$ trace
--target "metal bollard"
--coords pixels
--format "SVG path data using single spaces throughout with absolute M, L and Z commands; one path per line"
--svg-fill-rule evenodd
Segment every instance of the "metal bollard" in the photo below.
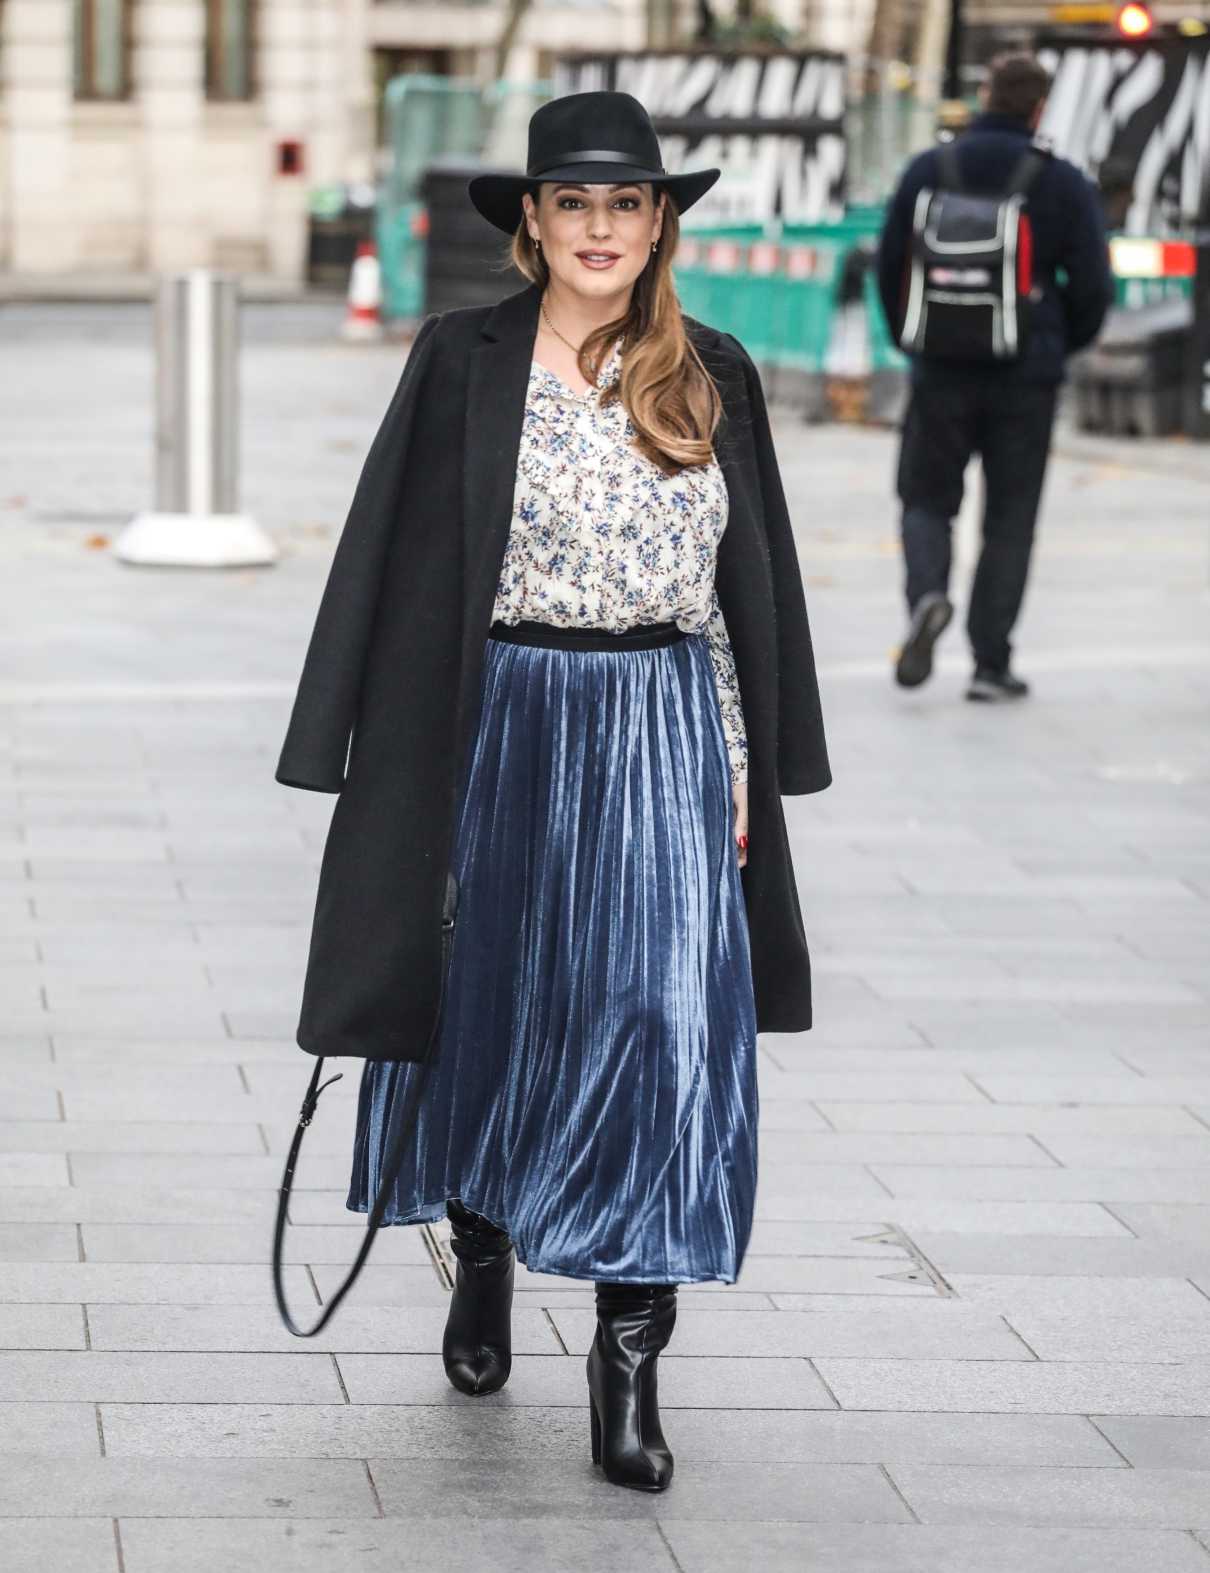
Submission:
M 271 539 L 250 516 L 238 512 L 238 278 L 208 269 L 195 269 L 159 280 L 154 311 L 156 358 L 155 509 L 136 516 L 115 542 L 115 555 L 122 561 L 140 565 L 222 567 L 267 564 L 277 561 L 278 551 Z

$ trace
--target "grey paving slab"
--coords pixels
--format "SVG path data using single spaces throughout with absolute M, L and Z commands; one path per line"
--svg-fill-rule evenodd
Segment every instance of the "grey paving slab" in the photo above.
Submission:
M 1192 1529 L 1203 1521 L 1210 1492 L 1210 1475 L 1207 1471 L 1138 1469 L 1110 1473 L 1092 1470 L 1012 1468 L 996 1471 L 949 1466 L 897 1465 L 891 1475 L 909 1504 L 924 1522 L 995 1524 L 1000 1523 L 1104 1526 L 1121 1523 L 1139 1526 Z
M 798 1138 L 784 1132 L 772 1132 L 761 1141 L 767 1167 L 776 1172 L 779 1166 L 825 1164 L 986 1165 L 990 1164 L 1053 1167 L 1055 1160 L 1024 1135 L 989 1135 L 967 1136 L 948 1133 L 890 1133 L 876 1132 L 808 1133 Z M 1182 1138 L 1200 1150 L 1201 1136 Z M 1210 1153 L 1210 1131 L 1203 1138 Z
M 32 1085 L 27 1079 L 43 1069 L 43 1061 L 40 1057 L 31 1063 L 22 1062 L 19 1069 L 10 1061 L 4 1064 L 0 1077 L 0 1105 L 9 1119 L 29 1121 L 57 1121 L 61 1115 L 53 1085 Z
M 86 1328 L 84 1307 L 74 1304 L 19 1303 L 15 1304 L 0 1304 L 0 1349 L 82 1349 L 86 1347 Z
M 264 1155 L 265 1148 L 254 1120 L 242 1125 L 168 1121 L 160 1122 L 61 1121 L 48 1119 L 43 1121 L 0 1121 L 0 1152 L 70 1153 L 245 1154 Z
M 0 1402 L 0 1455 L 41 1456 L 56 1458 L 92 1458 L 100 1456 L 100 1437 L 95 1406 L 89 1402 Z M 0 1559 L 0 1564 L 7 1568 L 9 1564 Z
M 883 1211 L 882 1223 L 911 1235 L 916 1231 L 1043 1236 L 1127 1236 L 1131 1232 L 1119 1218 L 1119 1204 L 1111 1209 L 1093 1202 L 969 1201 L 927 1197 L 918 1198 L 882 1197 L 881 1207 L 854 1199 L 821 1194 L 771 1193 L 758 1183 L 756 1214 L 757 1221 L 803 1222 L 808 1225 L 826 1220 L 837 1221 Z
M 977 1083 L 995 1102 L 1005 1104 L 1053 1104 L 1078 1103 L 1082 1105 L 1182 1105 L 1210 1101 L 1210 1075 L 1150 1074 L 1132 1077 L 1071 1074 L 1064 1059 L 1062 1069 L 1046 1075 L 985 1072 L 977 1073 Z
M 460 1485 L 439 1462 L 371 1460 L 370 1465 L 386 1516 L 504 1520 L 557 1518 L 655 1518 L 667 1504 L 660 1498 L 616 1490 L 579 1464 L 562 1461 L 539 1472 L 523 1461 L 468 1464 Z M 776 1519 L 795 1522 L 904 1522 L 910 1515 L 882 1472 L 870 1465 L 704 1464 L 691 1462 L 679 1463 L 674 1477 L 678 1510 L 698 1519 L 732 1521 Z
M 20 1511 L 31 1517 L 55 1518 L 103 1513 L 121 1517 L 191 1516 L 200 1518 L 270 1516 L 287 1518 L 376 1516 L 377 1509 L 364 1466 L 353 1460 L 223 1460 L 127 1459 L 106 1457 L 88 1460 L 9 1459 L 0 1475 L 0 1503 L 6 1516 Z
M 78 1261 L 78 1242 L 75 1228 L 67 1224 L 0 1223 L 0 1262 L 25 1261 Z
M 169 1264 L 82 1262 L 67 1263 L 0 1263 L 0 1303 L 34 1302 L 109 1303 L 261 1304 L 266 1298 L 265 1272 L 247 1264 Z M 296 1298 L 315 1303 L 304 1268 L 296 1266 L 286 1271 L 286 1290 Z
M 1203 1362 L 1179 1364 L 1111 1362 L 1000 1362 L 973 1360 L 844 1359 L 816 1358 L 815 1364 L 842 1408 L 939 1412 L 1022 1412 L 1034 1414 L 1118 1414 L 1202 1416 L 1210 1409 L 1210 1364 Z
M 70 1573 L 121 1573 L 112 1519 L 103 1516 L 69 1519 L 36 1519 L 20 1516 L 0 1519 L 0 1563 L 8 1573 L 45 1573 L 48 1568 L 70 1569 Z
M 587 1406 L 515 1406 L 501 1397 L 485 1403 L 302 1405 L 287 1403 L 101 1404 L 107 1449 L 113 1456 L 288 1457 L 367 1457 L 457 1460 L 513 1459 L 589 1461 Z M 903 1456 L 911 1433 L 887 1436 L 878 1428 L 883 1417 L 867 1417 L 875 1428 L 850 1440 L 815 1423 L 833 1412 L 718 1408 L 669 1410 L 663 1426 L 678 1463 L 884 1463 L 883 1454 Z M 969 1434 L 980 1456 L 995 1461 L 1020 1449 L 1024 1437 L 984 1430 Z M 1094 1469 L 1126 1472 L 1120 1457 L 1106 1446 L 1092 1454 L 1080 1440 L 1073 1455 Z M 957 1436 L 948 1439 L 934 1422 L 922 1431 L 923 1455 L 952 1459 Z M 1040 1435 L 1041 1457 L 1064 1460 L 1073 1441 Z
M 1037 1237 L 1019 1236 L 1010 1239 L 974 1235 L 952 1236 L 920 1231 L 913 1236 L 918 1247 L 943 1273 L 1082 1276 L 1161 1277 L 1183 1276 L 1210 1270 L 1210 1242 L 1171 1237 L 1155 1239 L 1107 1238 L 1057 1239 L 1052 1236 Z
M 246 1518 L 235 1522 L 136 1519 L 122 1521 L 126 1573 L 209 1573 L 217 1565 L 232 1573 L 263 1573 L 266 1568 L 289 1568 L 290 1573 L 311 1573 L 335 1567 L 356 1566 L 360 1573 L 426 1573 L 432 1566 L 432 1546 L 441 1543 L 441 1567 L 448 1573 L 537 1573 L 613 1573 L 640 1568 L 652 1573 L 676 1573 L 676 1566 L 655 1524 L 647 1522 L 615 1523 L 552 1518 L 539 1521 L 479 1519 L 460 1524 L 446 1519 L 385 1519 L 363 1523 L 340 1520 L 295 1521 L 287 1518 L 276 1524 Z
M 70 1181 L 70 1174 L 65 1157 L 61 1154 L 24 1152 L 8 1153 L 0 1152 L 0 1190 L 33 1186 L 50 1186 L 67 1185 Z
M 1075 1278 L 1071 1277 L 985 1276 L 957 1274 L 949 1282 L 962 1299 L 1001 1313 L 1042 1360 L 1110 1360 L 1179 1362 L 1210 1358 L 1210 1301 L 1184 1279 L 1159 1277 Z
M 153 1092 L 176 1098 L 178 1111 L 184 1109 L 188 1118 L 191 1114 L 191 1100 L 219 1094 L 242 1094 L 247 1101 L 247 1093 L 237 1066 L 233 1064 L 216 1067 L 170 1064 L 141 1072 L 137 1083 L 122 1088 L 130 1100 Z M 9 1082 L 0 1086 L 5 1096 L 22 1088 L 42 1088 L 71 1095 L 114 1090 L 113 1057 L 109 1061 L 75 1066 L 56 1062 L 29 1064 L 8 1072 Z M 162 1042 L 174 1036 L 165 1026 L 150 1041 Z M 58 1035 L 47 1028 L 52 1043 L 58 1041 Z
M 752 1256 L 813 1256 L 873 1258 L 902 1260 L 906 1254 L 902 1240 L 882 1222 L 866 1220 L 759 1220 L 754 1224 L 748 1249 Z
M 280 1156 L 111 1153 L 83 1152 L 74 1156 L 72 1172 L 81 1185 L 139 1185 L 199 1188 L 224 1187 L 277 1190 L 281 1182 L 282 1160 Z M 348 1154 L 329 1157 L 304 1150 L 298 1168 L 298 1185 L 328 1189 L 348 1184 L 350 1164 Z M 217 1111 L 207 1110 L 207 1119 Z
M 107 1352 L 94 1349 L 82 1351 L 0 1351 L 0 1402 L 31 1402 L 39 1400 L 137 1401 L 150 1403 L 230 1401 L 297 1404 L 330 1403 L 343 1398 L 331 1357 L 318 1353 L 269 1355 Z
M 1205 1573 L 1205 1559 L 1187 1533 L 1159 1530 L 1089 1530 L 911 1525 L 804 1526 L 782 1523 L 747 1525 L 687 1521 L 672 1516 L 672 1503 L 660 1523 L 682 1573 L 747 1573 L 754 1567 L 785 1573 L 806 1567 L 813 1573 L 971 1573 L 1018 1573 L 1026 1567 L 1045 1573 Z
M 763 1312 L 699 1311 L 677 1318 L 676 1353 L 699 1356 L 822 1356 L 922 1359 L 929 1351 L 961 1359 L 1017 1362 L 1034 1358 L 999 1316 L 950 1301 L 935 1300 L 869 1304 L 846 1300 L 841 1307 L 808 1312 L 786 1311 Z M 586 1355 L 595 1329 L 592 1311 L 553 1309 L 550 1316 L 569 1351 Z
M 1045 1138 L 1093 1135 L 1099 1139 L 1113 1136 L 1200 1135 L 1205 1133 L 1195 1115 L 1180 1107 L 1164 1107 L 1158 1099 L 1155 1105 L 1063 1107 L 1031 1104 L 993 1105 L 968 1105 L 893 1103 L 819 1103 L 820 1111 L 836 1130 L 846 1132 L 872 1131 L 971 1134 L 980 1132 L 1033 1134 Z
M 1196 1203 L 1210 1201 L 1210 1175 L 1203 1169 L 1159 1165 L 1152 1169 L 1117 1166 L 1041 1169 L 986 1167 L 949 1167 L 872 1165 L 870 1174 L 895 1197 L 949 1197 L 969 1200 L 1080 1201 L 1108 1203 L 1143 1201 Z
M 6 1037 L 0 1038 L 0 1066 L 4 1066 L 7 1075 L 9 1067 L 51 1063 L 51 1055 L 50 1040 L 48 1036 L 42 1039 L 36 1038 L 25 1039 Z
M 778 1070 L 763 1070 L 760 1077 L 762 1104 L 788 1099 L 817 1100 L 828 1104 L 845 1101 L 896 1104 L 903 1101 L 913 1104 L 986 1104 L 988 1100 L 956 1064 L 950 1072 L 941 1071 L 935 1052 L 922 1061 L 933 1068 L 931 1072 L 920 1068 L 922 1057 L 910 1051 L 844 1051 L 836 1057 L 844 1061 L 874 1061 L 864 1070 L 856 1066 L 843 1070 L 803 1063 L 808 1056 L 813 1060 L 828 1051 L 799 1049 L 795 1039 L 766 1034 L 760 1041 L 771 1057 L 785 1068 Z M 904 1064 L 899 1055 L 913 1063 Z
M 283 1327 L 266 1293 L 258 1304 L 231 1306 L 93 1304 L 88 1309 L 93 1349 L 181 1351 L 298 1351 L 300 1342 Z M 449 1305 L 409 1308 L 346 1303 L 324 1332 L 308 1341 L 307 1349 L 439 1355 Z M 541 1308 L 522 1306 L 514 1309 L 512 1329 L 515 1354 L 559 1354 L 562 1347 L 551 1321 Z M 291 1303 L 302 1317 L 312 1308 L 310 1299 L 291 1296 Z
M 800 1197 L 813 1195 L 861 1200 L 868 1207 L 871 1200 L 885 1199 L 889 1193 L 869 1169 L 859 1164 L 768 1164 L 761 1165 L 758 1185 L 762 1194 L 781 1194 L 788 1191 Z
M 738 1281 L 740 1288 L 771 1293 L 813 1293 L 862 1295 L 931 1296 L 936 1292 L 932 1282 L 916 1272 L 914 1263 L 906 1256 L 893 1263 L 827 1256 L 763 1257 L 750 1253 L 746 1258 Z M 722 1286 L 702 1286 L 712 1292 L 721 1292 Z
M 1070 1167 L 1139 1167 L 1151 1169 L 1210 1167 L 1210 1129 L 1200 1134 L 1157 1137 L 1108 1135 L 1094 1136 L 1046 1135 L 1046 1146 L 1063 1165 Z
M 385 1305 L 402 1308 L 448 1306 L 449 1291 L 431 1265 L 402 1266 L 371 1263 L 363 1272 L 349 1297 L 350 1301 L 364 1306 Z M 326 1301 L 343 1280 L 345 1270 L 341 1265 L 315 1264 L 312 1275 L 320 1296 Z
M 271 1255 L 272 1232 L 236 1224 L 161 1225 L 151 1224 L 89 1224 L 80 1226 L 85 1258 L 92 1262 L 225 1263 L 268 1263 Z M 323 1263 L 350 1264 L 359 1242 L 356 1233 L 343 1227 L 296 1226 L 288 1230 L 284 1246 L 284 1260 L 295 1263 Z M 384 1230 L 374 1246 L 376 1262 L 428 1265 L 431 1260 L 419 1229 L 399 1228 Z
M 1140 1416 L 1093 1416 L 1093 1422 L 1130 1464 L 1140 1469 L 1210 1471 L 1210 1417 Z
M 1113 1210 L 1115 1216 L 1136 1235 L 1142 1238 L 1164 1238 L 1187 1239 L 1200 1243 L 1210 1239 L 1210 1202 L 1202 1205 L 1146 1203 L 1116 1203 Z
M 374 1355 L 340 1354 L 336 1359 L 351 1403 L 392 1404 L 459 1402 L 482 1408 L 487 1403 L 500 1403 L 510 1407 L 585 1407 L 585 1365 L 581 1358 L 564 1355 L 516 1357 L 506 1390 L 483 1400 L 465 1398 L 450 1386 L 439 1363 L 426 1355 Z M 836 1405 L 807 1360 L 800 1358 L 685 1358 L 666 1353 L 659 1363 L 660 1409 L 729 1409 L 786 1410 L 831 1409 Z
M 512 1384 L 490 1402 L 396 1406 L 381 1403 L 351 1405 L 104 1403 L 101 1407 L 107 1450 L 114 1455 L 415 1457 L 509 1458 L 514 1452 L 554 1459 L 577 1457 L 584 1446 L 583 1415 L 567 1407 L 532 1409 L 513 1403 Z M 1125 1469 L 1123 1458 L 1086 1418 L 1072 1416 L 861 1413 L 822 1409 L 765 1413 L 721 1408 L 676 1410 L 668 1422 L 678 1461 L 870 1463 L 907 1462 L 1056 1465 Z M 429 1358 L 443 1381 L 436 1353 Z
M 292 1043 L 265 1040 L 237 1042 L 231 1039 L 153 1039 L 140 1041 L 61 1034 L 54 1039 L 55 1061 L 66 1068 L 111 1065 L 119 1054 L 123 1065 L 152 1065 L 162 1068 L 219 1064 L 241 1064 L 257 1058 L 267 1058 L 275 1062 L 296 1061 L 299 1051 Z
M 277 1199 L 269 1194 L 225 1189 L 123 1186 L 70 1186 L 64 1183 L 53 1186 L 25 1186 L 7 1189 L 0 1185 L 0 1219 L 7 1222 L 169 1222 L 242 1221 L 270 1229 Z

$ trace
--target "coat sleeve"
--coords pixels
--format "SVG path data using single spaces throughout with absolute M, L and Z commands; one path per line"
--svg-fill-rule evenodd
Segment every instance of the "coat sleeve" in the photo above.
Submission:
M 387 551 L 400 510 L 402 482 L 418 394 L 432 350 L 432 338 L 439 316 L 427 316 L 415 338 L 390 403 L 365 460 L 353 500 L 334 555 L 312 633 L 275 777 L 283 785 L 338 794 L 344 785 L 349 748 Z
M 742 360 L 752 424 L 762 515 L 768 549 L 777 628 L 779 714 L 778 719 L 778 786 L 781 795 L 799 795 L 824 790 L 831 780 L 803 582 L 790 517 L 776 457 L 765 399 L 757 368 L 738 340 L 726 335 Z

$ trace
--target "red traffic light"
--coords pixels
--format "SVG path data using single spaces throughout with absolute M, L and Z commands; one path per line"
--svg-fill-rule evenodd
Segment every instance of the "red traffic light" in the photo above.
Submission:
M 1129 0 L 1118 9 L 1115 24 L 1118 33 L 1125 38 L 1137 39 L 1146 37 L 1153 31 L 1154 22 L 1150 8 L 1141 0 Z

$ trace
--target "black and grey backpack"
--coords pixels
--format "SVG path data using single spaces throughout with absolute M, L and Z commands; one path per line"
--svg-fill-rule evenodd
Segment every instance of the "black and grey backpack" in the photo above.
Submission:
M 1050 155 L 1042 143 L 1032 142 L 1013 169 L 1006 188 L 997 194 L 967 190 L 961 175 L 957 142 L 949 142 L 937 150 L 938 178 L 935 188 L 922 188 L 916 201 L 904 286 L 899 341 L 904 351 L 926 357 L 991 362 L 1017 359 L 1026 345 L 1034 299 L 1033 236 L 1025 206 L 1027 194 Z

